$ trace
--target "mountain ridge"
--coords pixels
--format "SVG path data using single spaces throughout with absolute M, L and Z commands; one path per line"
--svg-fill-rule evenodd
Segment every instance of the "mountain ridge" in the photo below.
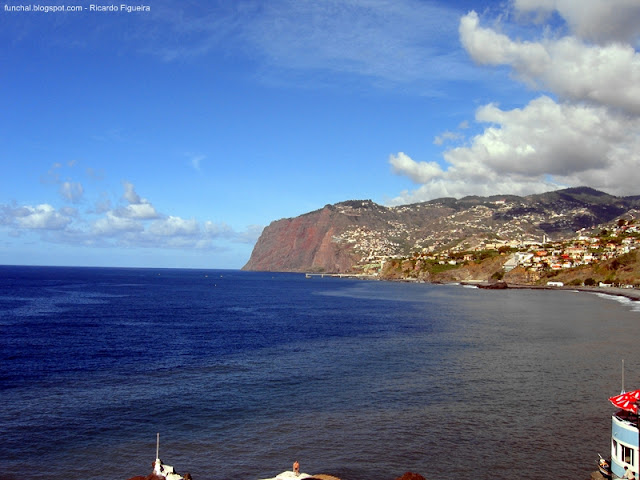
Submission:
M 291 218 L 284 218 L 273 222 L 264 229 L 254 248 L 250 258 L 242 270 L 305 272 L 354 273 L 366 265 L 417 252 L 450 249 L 475 249 L 500 241 L 544 243 L 545 239 L 558 240 L 575 236 L 577 231 L 596 229 L 625 215 L 635 218 L 640 207 L 640 196 L 618 197 L 589 187 L 583 186 L 524 196 L 508 195 L 468 196 L 458 199 L 447 197 L 413 204 L 389 207 L 377 204 L 371 200 L 346 200 Z

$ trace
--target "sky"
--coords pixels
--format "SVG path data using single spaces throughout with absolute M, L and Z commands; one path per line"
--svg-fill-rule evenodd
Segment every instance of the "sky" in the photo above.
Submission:
M 636 0 L 433 0 L 145 0 L 143 11 L 128 11 L 119 4 L 89 0 L 3 0 L 0 11 L 0 264 L 237 269 L 245 265 L 263 228 L 278 219 L 293 217 L 342 201 L 365 198 L 389 206 L 467 195 L 528 194 L 585 185 L 616 195 L 640 195 L 640 2 Z

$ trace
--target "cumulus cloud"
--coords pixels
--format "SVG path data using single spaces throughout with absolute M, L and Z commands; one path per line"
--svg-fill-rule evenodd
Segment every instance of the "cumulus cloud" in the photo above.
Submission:
M 613 43 L 605 45 L 587 44 L 575 37 L 566 37 L 556 40 L 545 39 L 540 42 L 513 41 L 508 37 L 489 28 L 481 27 L 477 12 L 471 12 L 461 19 L 459 31 L 462 43 L 474 60 L 482 65 L 507 65 L 513 67 L 517 77 L 533 88 L 551 91 L 563 98 L 574 101 L 582 100 L 623 109 L 635 114 L 640 114 L 640 54 L 629 44 Z
M 571 185 L 589 185 L 612 193 L 627 194 L 636 192 L 638 182 L 629 174 L 640 161 L 640 119 L 601 107 L 557 103 L 547 96 L 532 100 L 525 108 L 505 111 L 494 105 L 482 106 L 476 113 L 476 121 L 488 125 L 483 132 L 472 139 L 470 145 L 449 149 L 444 153 L 447 169 L 438 169 L 433 163 L 415 161 L 402 152 L 389 160 L 394 171 L 424 185 L 419 191 L 406 193 L 396 199 L 395 204 L 425 200 L 439 196 L 461 196 L 469 194 L 506 193 L 526 194 Z
M 262 227 L 250 226 L 244 231 L 237 231 L 225 223 L 216 223 L 209 220 L 202 221 L 192 218 L 186 219 L 176 215 L 169 215 L 158 212 L 150 201 L 137 194 L 134 184 L 123 181 L 123 193 L 118 205 L 113 207 L 108 197 L 103 193 L 95 207 L 80 214 L 76 208 L 69 206 L 55 207 L 49 204 L 32 205 L 0 204 L 0 226 L 11 236 L 19 236 L 28 232 L 39 233 L 44 241 L 99 247 L 118 246 L 136 248 L 159 248 L 197 250 L 206 251 L 223 248 L 219 244 L 237 244 L 252 243 L 256 241 Z
M 150 203 L 147 202 L 143 203 L 131 204 L 117 209 L 112 212 L 116 215 L 125 218 L 142 219 L 154 219 L 159 217 L 159 215 L 155 208 Z
M 640 143 L 635 133 L 640 126 L 640 120 L 600 107 L 577 104 L 560 104 L 545 96 L 531 101 L 525 108 L 503 111 L 493 105 L 484 106 L 477 111 L 476 121 L 494 124 L 474 139 L 471 147 L 454 149 L 448 152 L 445 157 L 452 165 L 462 164 L 465 156 L 472 154 L 474 160 L 497 172 L 505 174 L 519 174 L 531 177 L 554 176 L 564 183 L 582 182 L 585 172 L 597 172 L 604 177 L 597 182 L 597 186 L 604 187 L 607 175 L 629 166 L 633 162 Z M 635 187 L 630 181 L 624 181 L 620 185 L 630 191 Z
M 225 223 L 215 223 L 207 220 L 204 224 L 204 231 L 208 237 L 227 237 L 232 236 L 235 234 L 230 226 Z
M 167 216 L 169 217 L 153 222 L 148 229 L 150 234 L 162 236 L 194 236 L 200 234 L 200 227 L 198 223 L 195 219 L 186 220 L 175 216 Z
M 121 198 L 128 204 L 106 211 L 104 216 L 93 223 L 93 233 L 97 235 L 112 236 L 116 237 L 123 245 L 131 246 L 178 248 L 203 248 L 211 245 L 202 243 L 203 238 L 202 229 L 198 221 L 194 219 L 186 219 L 173 215 L 164 215 L 158 212 L 149 200 L 140 196 L 131 182 L 126 181 L 122 183 L 124 191 Z
M 557 36 L 550 25 L 540 24 L 539 38 L 531 40 L 512 39 L 494 22 L 491 27 L 483 26 L 479 15 L 473 11 L 459 19 L 460 42 L 478 65 L 511 67 L 515 79 L 540 92 L 523 107 L 506 110 L 495 104 L 484 105 L 476 109 L 475 122 L 483 130 L 467 142 L 447 149 L 441 162 L 416 161 L 401 152 L 389 159 L 393 171 L 421 185 L 416 190 L 403 192 L 392 203 L 404 203 L 427 200 L 440 196 L 500 193 L 528 194 L 568 186 L 587 185 L 618 195 L 637 194 L 637 181 L 629 174 L 640 162 L 640 55 L 629 41 L 638 37 L 640 6 L 637 1 L 618 0 L 573 2 L 569 0 L 516 0 L 513 5 L 518 14 L 535 13 L 534 21 L 539 22 L 555 11 L 567 23 Z M 459 140 L 448 132 L 436 138 L 435 144 Z M 627 13 L 634 21 L 622 17 L 616 8 Z
M 137 193 L 133 184 L 125 181 L 123 184 L 124 190 L 123 197 L 129 204 L 123 207 L 117 209 L 112 212 L 115 216 L 126 218 L 144 220 L 159 218 L 159 215 L 155 208 L 147 199 L 140 197 Z
M 624 158 L 632 154 L 637 142 L 627 136 L 638 126 L 638 121 L 630 122 L 627 116 L 611 114 L 606 108 L 567 104 L 558 104 L 548 97 L 544 96 L 531 101 L 524 109 L 504 111 L 493 105 L 481 106 L 476 115 L 476 121 L 495 125 L 487 128 L 483 134 L 476 137 L 471 147 L 454 149 L 446 153 L 445 157 L 454 166 L 470 152 L 475 162 L 480 162 L 493 170 L 507 174 L 516 173 L 531 176 L 550 174 L 556 176 L 576 175 L 587 170 L 607 170 L 620 156 L 622 146 L 625 151 Z
M 63 229 L 71 223 L 71 218 L 58 211 L 52 206 L 48 204 L 41 204 L 36 206 L 25 206 L 18 208 L 12 209 L 11 213 L 11 217 L 19 227 L 27 229 L 56 230 Z
M 435 162 L 416 162 L 403 152 L 400 152 L 396 155 L 391 155 L 389 160 L 394 172 L 397 173 L 409 176 L 410 179 L 416 183 L 426 183 L 441 176 L 443 172 L 440 166 Z
M 76 165 L 77 161 L 73 160 L 63 165 L 62 163 L 58 162 L 53 163 L 47 173 L 41 176 L 40 181 L 44 184 L 58 184 L 58 192 L 64 200 L 74 203 L 81 203 L 84 192 L 84 188 L 81 182 L 74 181 L 69 178 L 65 179 L 61 178 L 65 169 L 71 169 Z
M 139 232 L 144 230 L 144 226 L 140 223 L 130 218 L 123 217 L 115 214 L 111 211 L 107 211 L 104 217 L 103 217 L 94 222 L 93 227 L 93 233 L 100 235 L 105 235 L 109 236 L 118 235 L 124 232 Z
M 246 231 L 237 231 L 225 223 L 216 223 L 209 220 L 201 222 L 193 218 L 186 219 L 176 215 L 168 215 L 157 212 L 150 201 L 137 194 L 134 184 L 123 181 L 123 194 L 119 205 L 113 208 L 104 193 L 95 208 L 87 211 L 81 216 L 76 208 L 65 206 L 57 209 L 50 204 L 32 205 L 0 205 L 0 225 L 10 236 L 18 236 L 27 232 L 39 232 L 44 240 L 53 242 L 103 247 L 118 246 L 137 248 L 155 248 L 180 249 L 208 251 L 221 248 L 219 242 L 237 244 L 254 243 L 263 227 L 249 226 Z
M 582 0 L 578 2 L 574 0 L 514 0 L 514 8 L 521 13 L 537 13 L 539 18 L 544 18 L 555 11 L 566 20 L 571 30 L 579 38 L 602 43 L 611 42 L 620 42 L 633 43 L 640 34 L 640 3 L 636 0 Z

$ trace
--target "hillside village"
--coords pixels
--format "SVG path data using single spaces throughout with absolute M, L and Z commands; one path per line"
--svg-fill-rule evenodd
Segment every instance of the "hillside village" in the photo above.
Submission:
M 392 231 L 381 232 L 362 227 L 352 229 L 335 238 L 336 242 L 350 244 L 362 259 L 353 269 L 363 274 L 378 276 L 388 276 L 390 272 L 401 270 L 403 278 L 420 278 L 425 271 L 435 273 L 455 269 L 473 262 L 478 263 L 501 254 L 501 269 L 492 273 L 492 279 L 501 280 L 505 274 L 516 269 L 526 272 L 519 281 L 534 283 L 547 277 L 551 278 L 562 272 L 584 266 L 591 266 L 624 256 L 640 249 L 640 228 L 634 211 L 612 224 L 594 229 L 582 229 L 576 232 L 573 238 L 564 238 L 552 241 L 544 235 L 536 239 L 528 227 L 542 221 L 535 214 L 505 225 L 495 232 L 492 228 L 489 221 L 496 211 L 480 205 L 472 209 L 474 216 L 470 218 L 468 212 L 457 213 L 442 219 L 452 236 L 459 234 L 462 240 L 445 241 L 435 232 L 432 236 L 420 237 L 410 228 L 399 222 L 392 224 Z M 410 255 L 398 253 L 403 247 L 403 240 L 393 241 L 394 238 L 412 241 Z M 631 283 L 623 283 L 618 286 L 640 287 L 640 277 Z M 604 281 L 598 283 L 609 285 L 615 282 L 615 275 L 608 275 Z M 562 282 L 549 280 L 550 284 L 562 286 Z M 573 283 L 590 283 L 588 278 Z
M 515 283 L 538 284 L 548 281 L 569 282 L 587 281 L 590 277 L 599 282 L 640 283 L 640 265 L 637 275 L 631 273 L 640 238 L 640 196 L 617 197 L 588 187 L 573 187 L 566 189 L 521 197 L 513 195 L 471 196 L 458 199 L 449 197 L 400 206 L 382 206 L 370 200 L 350 200 L 331 205 L 295 217 L 274 221 L 263 231 L 245 268 L 251 270 L 344 274 L 359 274 L 384 278 L 412 279 L 428 281 L 494 281 L 502 279 Z

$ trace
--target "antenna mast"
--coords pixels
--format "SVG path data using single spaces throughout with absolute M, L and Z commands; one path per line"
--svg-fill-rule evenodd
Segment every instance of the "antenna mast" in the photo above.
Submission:
M 625 393 L 624 382 L 624 359 L 622 359 L 622 387 L 621 394 L 624 393 Z
M 157 433 L 157 437 L 156 454 L 156 459 L 160 458 L 159 457 L 159 432 Z

